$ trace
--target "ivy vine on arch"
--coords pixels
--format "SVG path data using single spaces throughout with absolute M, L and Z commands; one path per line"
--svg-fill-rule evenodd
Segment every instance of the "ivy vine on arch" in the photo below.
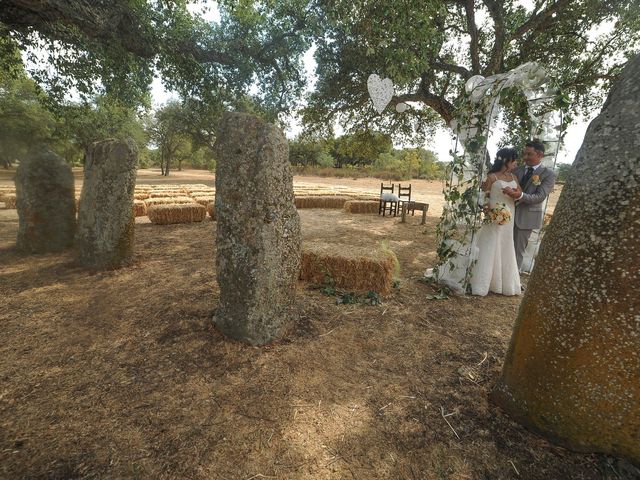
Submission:
M 529 134 L 531 138 L 537 138 L 545 142 L 546 152 L 542 162 L 546 166 L 553 169 L 566 127 L 563 117 L 563 110 L 569 105 L 568 100 L 556 86 L 543 68 L 535 62 L 529 62 L 508 72 L 485 78 L 478 75 L 471 77 L 465 84 L 465 99 L 450 126 L 456 135 L 456 146 L 453 151 L 449 177 L 444 187 L 445 206 L 437 230 L 439 246 L 437 252 L 438 260 L 435 268 L 427 270 L 426 274 L 457 293 L 466 293 L 469 286 L 472 268 L 476 261 L 476 233 L 481 225 L 480 188 L 490 161 L 487 150 L 487 142 L 496 127 L 501 95 L 506 88 L 517 87 L 527 99 L 527 111 L 531 126 Z M 540 232 L 534 231 L 524 257 L 523 271 L 531 271 L 540 240 Z

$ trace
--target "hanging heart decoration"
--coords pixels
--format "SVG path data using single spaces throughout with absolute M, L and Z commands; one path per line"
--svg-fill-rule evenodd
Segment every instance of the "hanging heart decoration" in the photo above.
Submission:
M 374 107 L 379 114 L 384 110 L 391 100 L 394 94 L 394 88 L 392 80 L 388 78 L 382 79 L 376 74 L 371 74 L 368 78 L 367 85 L 368 91 L 373 103 Z

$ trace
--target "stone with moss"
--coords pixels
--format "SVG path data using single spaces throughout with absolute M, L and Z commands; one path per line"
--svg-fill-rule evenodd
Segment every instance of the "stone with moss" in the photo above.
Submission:
M 88 152 L 85 163 L 84 182 L 78 209 L 78 227 L 75 239 L 75 257 L 78 264 L 84 267 L 97 270 L 118 268 L 131 262 L 133 253 L 135 218 L 133 208 L 133 198 L 136 178 L 137 158 L 138 153 L 135 143 L 130 140 L 111 140 L 93 143 Z
M 493 400 L 507 412 L 522 423 L 573 449 L 624 456 L 640 463 L 640 294 L 640 137 L 638 133 L 640 122 L 640 56 L 636 56 L 627 66 L 613 87 L 601 112 L 590 124 L 541 246 L 538 258 L 521 305 L 501 378 L 492 395 Z
M 43 149 L 30 152 L 18 167 L 16 174 L 16 206 L 19 219 L 19 223 L 16 246 L 18 250 L 31 253 L 59 252 L 72 246 L 76 227 L 74 191 L 74 180 L 71 168 L 61 157 L 52 152 Z
M 217 136 L 216 149 L 216 190 L 215 211 L 217 222 L 217 277 L 220 290 L 220 299 L 215 318 L 216 327 L 230 337 L 255 345 L 265 344 L 278 338 L 293 322 L 292 309 L 300 266 L 301 244 L 300 218 L 294 204 L 293 179 L 288 159 L 288 144 L 282 130 L 249 114 L 227 113 L 222 119 Z

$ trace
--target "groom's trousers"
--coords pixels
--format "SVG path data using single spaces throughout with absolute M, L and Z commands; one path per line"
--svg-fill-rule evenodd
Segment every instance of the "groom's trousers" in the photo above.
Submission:
M 522 265 L 523 261 L 523 255 L 528 243 L 529 238 L 532 232 L 532 229 L 526 230 L 520 229 L 514 225 L 514 244 L 515 248 L 516 258 L 518 269 L 520 269 Z

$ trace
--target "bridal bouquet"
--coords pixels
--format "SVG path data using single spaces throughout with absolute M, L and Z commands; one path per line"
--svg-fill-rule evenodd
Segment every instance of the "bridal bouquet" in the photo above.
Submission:
M 509 208 L 503 203 L 499 203 L 489 211 L 489 218 L 491 222 L 500 225 L 504 225 L 510 222 L 511 218 L 511 212 Z

